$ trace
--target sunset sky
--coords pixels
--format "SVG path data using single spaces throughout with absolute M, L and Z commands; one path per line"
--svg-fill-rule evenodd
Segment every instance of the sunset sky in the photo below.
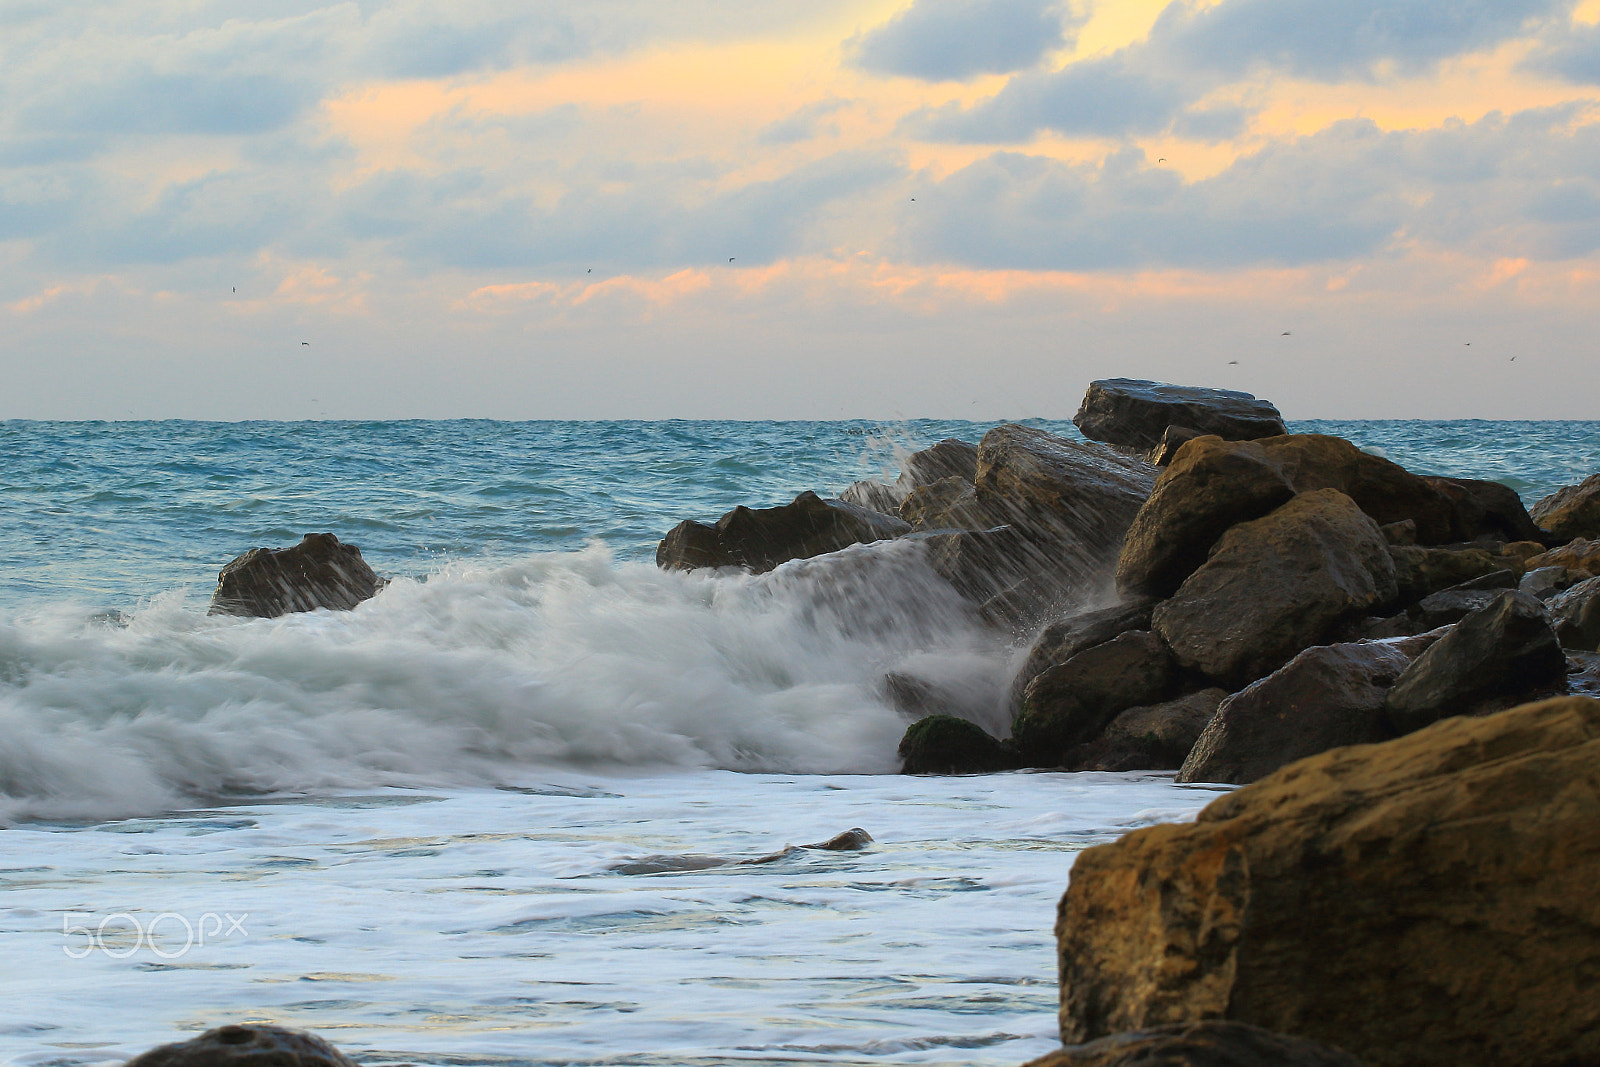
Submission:
M 1600 0 L 1070 0 L 456 0 L 452 3 L 300 0 L 0 0 L 0 418 L 1006 418 L 1071 416 L 1091 378 L 1125 376 L 1247 389 L 1275 401 L 1289 418 L 1600 418 Z

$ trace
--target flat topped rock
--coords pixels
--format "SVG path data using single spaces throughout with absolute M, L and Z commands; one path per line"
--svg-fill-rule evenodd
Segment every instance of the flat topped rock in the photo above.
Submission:
M 806 490 L 789 504 L 761 510 L 740 506 L 723 515 L 713 526 L 686 519 L 667 534 L 657 547 L 656 564 L 666 570 L 688 570 L 704 567 L 736 566 L 760 574 L 790 560 L 808 558 L 859 544 L 894 538 L 911 531 L 904 521 L 842 500 L 825 500 Z
M 1215 435 L 1228 440 L 1248 440 L 1285 434 L 1287 430 L 1278 410 L 1270 403 L 1240 391 L 1200 387 L 1179 386 L 1150 381 L 1119 378 L 1092 382 L 1073 421 L 1087 438 L 1148 451 L 1158 445 L 1169 427 L 1182 427 L 1207 435 Z

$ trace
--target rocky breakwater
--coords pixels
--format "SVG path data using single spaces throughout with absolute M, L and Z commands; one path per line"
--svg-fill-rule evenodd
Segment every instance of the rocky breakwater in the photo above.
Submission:
M 1338 748 L 1295 763 L 1210 804 L 1192 824 L 1152 826 L 1079 854 L 1058 913 L 1061 1036 L 1068 1047 L 1150 1028 L 1185 1028 L 1225 1020 L 1341 1048 L 1373 1065 L 1510 1064 L 1540 1067 L 1600 1062 L 1600 1000 L 1592 992 L 1600 967 L 1600 756 L 1600 700 L 1566 696 L 1481 717 L 1454 716 L 1386 743 Z
M 1270 403 L 1243 392 L 1203 387 L 1187 387 L 1149 381 L 1119 378 L 1091 382 L 1073 422 L 1087 438 L 1147 453 L 1154 462 L 1164 466 L 1181 443 L 1198 436 L 1211 435 L 1230 440 L 1249 440 L 1286 434 L 1287 429 L 1278 410 Z

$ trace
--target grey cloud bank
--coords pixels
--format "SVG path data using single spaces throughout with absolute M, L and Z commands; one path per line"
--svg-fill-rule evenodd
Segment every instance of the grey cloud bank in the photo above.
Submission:
M 904 76 L 933 81 L 966 79 L 978 74 L 1007 73 L 1032 67 L 1050 53 L 1069 44 L 1069 32 L 1082 22 L 1058 0 L 918 0 L 909 8 L 846 45 L 853 66 L 872 73 Z

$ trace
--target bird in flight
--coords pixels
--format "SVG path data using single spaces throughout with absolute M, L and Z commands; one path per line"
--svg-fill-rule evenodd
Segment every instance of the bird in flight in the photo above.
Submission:
M 729 257 L 728 262 L 732 263 L 733 262 L 735 261 L 735 257 Z
M 1279 336 L 1290 336 L 1292 335 L 1291 331 L 1285 331 Z
M 302 345 L 309 345 L 309 341 L 302 341 Z
M 586 273 L 592 273 L 592 268 L 588 268 L 590 269 L 587 269 Z
M 1232 361 L 1228 361 L 1228 365 L 1237 365 L 1239 361 L 1235 360 L 1230 360 Z
M 1165 156 L 1160 158 L 1158 158 L 1158 163 L 1162 163 L 1166 162 Z

